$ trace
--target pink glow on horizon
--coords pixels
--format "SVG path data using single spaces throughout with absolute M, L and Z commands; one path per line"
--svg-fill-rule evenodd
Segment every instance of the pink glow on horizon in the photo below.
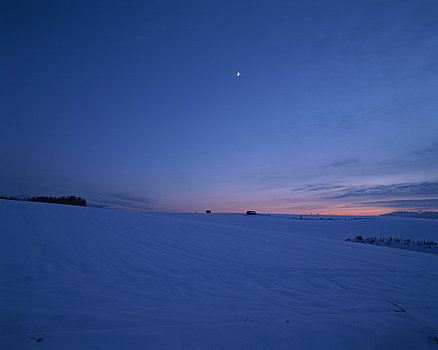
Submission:
M 205 209 L 211 209 L 213 213 L 243 213 L 249 210 L 254 210 L 258 213 L 273 214 L 308 215 L 313 214 L 325 215 L 354 216 L 375 216 L 401 210 L 400 208 L 366 207 L 353 207 L 349 208 L 332 206 L 333 207 L 322 207 L 313 209 L 296 207 L 292 209 L 265 207 L 258 205 L 253 206 L 249 206 L 245 208 L 232 208 L 226 209 L 222 207 L 215 208 L 214 206 L 206 208 L 203 210 L 198 210 L 199 213 L 205 212 Z M 185 209 L 184 212 L 188 212 Z
M 259 213 L 274 214 L 285 214 L 308 215 L 310 214 L 329 215 L 368 216 L 372 216 L 390 213 L 395 211 L 404 210 L 409 210 L 404 208 L 373 206 L 357 205 L 345 203 L 338 203 L 331 205 L 327 203 L 314 203 L 316 202 L 308 203 L 303 202 L 301 205 L 296 205 L 292 207 L 280 207 L 272 204 L 241 206 L 243 205 L 233 206 L 232 208 L 220 206 L 215 207 L 214 205 L 210 208 L 213 212 L 222 213 L 235 213 L 246 212 L 246 210 L 254 210 Z

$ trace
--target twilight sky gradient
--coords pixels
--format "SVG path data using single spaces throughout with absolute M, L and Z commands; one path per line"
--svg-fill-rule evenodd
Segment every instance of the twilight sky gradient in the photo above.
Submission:
M 438 210 L 438 4 L 437 0 L 387 1 L 250 1 L 2 1 L 0 10 L 1 46 L 0 86 L 1 90 L 0 193 L 10 195 L 81 195 L 94 205 L 145 211 L 200 211 L 209 208 L 216 212 L 240 212 L 248 209 L 281 213 L 370 214 L 403 209 Z

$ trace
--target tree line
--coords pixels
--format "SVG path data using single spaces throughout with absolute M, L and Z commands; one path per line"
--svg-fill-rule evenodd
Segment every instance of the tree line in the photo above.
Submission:
M 55 196 L 35 196 L 24 199 L 19 198 L 17 197 L 0 195 L 0 199 L 15 200 L 20 200 L 38 202 L 52 203 L 63 204 L 71 205 L 86 206 L 86 200 L 80 197 L 77 197 L 73 195 L 67 196 L 53 197 Z

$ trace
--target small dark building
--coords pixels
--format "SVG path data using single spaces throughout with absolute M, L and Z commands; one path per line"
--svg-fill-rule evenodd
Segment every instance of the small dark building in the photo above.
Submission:
M 246 215 L 256 215 L 256 211 L 246 211 Z
M 206 210 L 206 213 L 211 213 L 211 210 L 207 209 L 209 210 Z

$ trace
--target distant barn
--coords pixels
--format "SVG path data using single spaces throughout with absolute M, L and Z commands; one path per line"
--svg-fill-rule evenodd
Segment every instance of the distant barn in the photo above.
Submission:
M 209 210 L 206 210 L 206 213 L 211 213 L 211 210 L 207 209 Z
M 246 211 L 246 215 L 256 215 L 256 211 Z

